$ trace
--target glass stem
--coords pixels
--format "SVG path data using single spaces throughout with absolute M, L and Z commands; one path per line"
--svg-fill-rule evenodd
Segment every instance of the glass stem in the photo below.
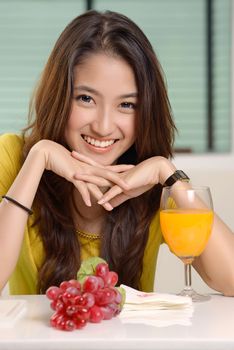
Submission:
M 192 289 L 191 287 L 192 283 L 191 276 L 191 265 L 190 263 L 186 263 L 184 264 L 185 280 L 185 288 L 186 290 L 190 290 Z

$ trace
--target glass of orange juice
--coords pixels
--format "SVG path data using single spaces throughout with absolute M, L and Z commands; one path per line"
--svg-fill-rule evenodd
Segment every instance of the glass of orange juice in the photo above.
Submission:
M 164 187 L 162 193 L 161 199 L 160 222 L 162 233 L 167 244 L 172 252 L 183 261 L 185 268 L 185 286 L 179 295 L 190 296 L 193 301 L 204 301 L 210 298 L 208 295 L 203 295 L 199 294 L 193 290 L 191 280 L 191 265 L 195 258 L 199 256 L 204 250 L 209 239 L 212 229 L 214 213 L 211 193 L 209 187 L 203 186 L 198 186 L 196 187 L 189 184 L 181 183 L 181 187 L 177 185 L 170 187 Z

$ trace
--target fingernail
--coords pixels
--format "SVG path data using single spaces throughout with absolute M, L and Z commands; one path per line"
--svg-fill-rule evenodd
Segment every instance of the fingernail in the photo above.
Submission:
M 111 203 L 106 203 L 105 205 L 105 209 L 110 211 L 114 209 L 113 208 L 110 204 Z
M 87 200 L 86 203 L 87 206 L 91 207 L 91 201 L 89 200 Z

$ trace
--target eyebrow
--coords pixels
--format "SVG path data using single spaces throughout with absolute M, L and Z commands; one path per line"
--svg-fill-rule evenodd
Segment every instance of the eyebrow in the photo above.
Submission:
M 101 96 L 101 94 L 96 90 L 88 86 L 84 85 L 80 85 L 74 88 L 74 90 L 76 90 L 80 91 L 80 90 L 88 92 L 98 96 Z M 138 97 L 138 93 L 137 92 L 133 92 L 131 93 L 123 94 L 117 97 L 122 98 L 128 98 L 132 97 L 134 98 Z

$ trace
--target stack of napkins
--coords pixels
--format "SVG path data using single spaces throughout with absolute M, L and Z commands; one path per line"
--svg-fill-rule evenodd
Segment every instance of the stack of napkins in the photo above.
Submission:
M 25 314 L 26 310 L 26 301 L 22 299 L 0 299 L 0 328 L 9 328 L 14 326 L 16 322 L 17 321 Z
M 122 311 L 119 316 L 124 323 L 142 323 L 155 326 L 167 326 L 175 324 L 186 325 L 190 325 L 193 312 L 193 305 L 190 297 L 178 296 L 171 294 L 165 294 L 153 292 L 154 293 L 147 293 L 139 291 L 124 285 L 120 286 L 126 290 L 126 300 Z

